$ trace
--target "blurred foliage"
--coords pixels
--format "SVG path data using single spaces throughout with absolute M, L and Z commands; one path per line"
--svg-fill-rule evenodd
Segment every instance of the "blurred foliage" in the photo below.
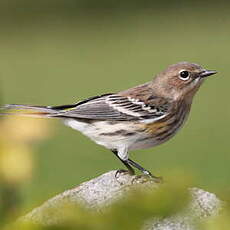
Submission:
M 39 1 L 23 0 L 0 0 L 0 75 L 1 103 L 22 103 L 43 105 L 68 104 L 94 95 L 119 91 L 150 80 L 152 76 L 170 64 L 180 61 L 196 62 L 210 69 L 217 69 L 219 74 L 205 82 L 195 99 L 189 120 L 186 125 L 173 140 L 153 149 L 136 151 L 131 157 L 156 174 L 164 176 L 166 181 L 171 172 L 178 169 L 195 176 L 196 186 L 220 193 L 224 190 L 226 194 L 225 198 L 230 195 L 229 144 L 230 109 L 229 104 L 229 81 L 230 18 L 230 3 L 223 1 L 148 1 L 127 0 L 123 1 L 107 0 L 43 0 Z M 47 131 L 36 131 L 36 128 L 30 129 L 31 125 L 9 118 L 1 122 L 0 147 L 0 171 L 2 198 L 1 213 L 10 213 L 3 207 L 10 207 L 9 210 L 16 210 L 21 207 L 22 212 L 26 212 L 55 194 L 109 170 L 122 167 L 110 152 L 102 147 L 96 145 L 79 133 L 63 126 L 57 125 L 57 135 L 37 146 L 33 162 L 31 155 L 31 141 L 44 135 Z M 227 213 L 208 225 L 213 226 L 222 221 L 225 225 L 224 217 Z
M 13 116 L 3 117 L 5 118 L 0 120 L 0 131 L 1 129 L 0 138 L 0 218 L 1 216 L 0 225 L 4 224 L 6 220 L 10 218 L 14 218 L 20 210 L 21 202 L 20 190 L 23 183 L 28 180 L 31 179 L 32 175 L 33 163 L 31 153 L 31 143 L 40 139 L 44 138 L 49 134 L 45 119 L 39 119 L 25 118 Z
M 43 216 L 48 217 L 54 215 L 61 222 L 54 225 L 48 226 L 42 226 L 31 223 L 25 223 L 15 220 L 24 212 L 23 207 L 24 199 L 21 195 L 21 185 L 32 178 L 33 172 L 33 149 L 34 143 L 49 136 L 50 132 L 45 119 L 31 118 L 10 115 L 0 120 L 0 127 L 1 131 L 0 138 L 0 228 L 4 230 L 70 230 L 74 229 L 85 230 L 107 230 L 128 229 L 137 230 L 142 229 L 144 225 L 155 218 L 160 219 L 176 215 L 185 210 L 188 203 L 190 201 L 189 190 L 194 184 L 189 176 L 173 173 L 167 177 L 167 183 L 163 184 L 156 190 L 146 190 L 138 186 L 131 191 L 122 199 L 107 207 L 105 207 L 103 211 L 97 212 L 93 210 L 86 209 L 81 205 L 75 205 L 63 202 L 63 204 L 54 208 L 52 206 L 44 211 Z M 197 223 L 202 230 L 229 229 L 230 225 L 229 217 L 230 207 L 227 202 L 226 209 L 222 211 L 220 216 Z

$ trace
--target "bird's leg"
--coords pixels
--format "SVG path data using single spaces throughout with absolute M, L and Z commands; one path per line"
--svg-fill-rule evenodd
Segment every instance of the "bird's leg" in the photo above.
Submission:
M 124 160 L 119 157 L 118 152 L 117 150 L 112 150 L 112 151 L 123 164 L 127 167 L 128 171 L 131 175 L 134 175 L 135 173 L 134 169 L 132 168 L 128 162 L 128 160 Z M 123 170 L 118 170 L 118 172 L 121 172 Z
M 147 170 L 141 166 L 137 163 L 133 161 L 130 159 L 128 159 L 127 162 L 134 167 L 141 171 L 143 174 L 148 175 L 152 177 L 153 176 L 150 171 Z
M 164 180 L 160 177 L 158 177 L 154 175 L 149 171 L 144 168 L 137 163 L 128 158 L 127 160 L 123 160 L 118 154 L 118 151 L 116 150 L 112 150 L 112 151 L 119 159 L 128 169 L 128 171 L 131 175 L 135 175 L 135 171 L 134 170 L 131 166 L 132 166 L 137 169 L 141 171 L 143 174 L 148 176 L 154 179 L 156 182 L 160 183 Z M 122 170 L 118 170 L 116 173 L 115 178 L 117 175 L 117 173 L 122 172 L 124 171 Z
M 162 182 L 162 178 L 160 177 L 158 177 L 154 175 L 149 171 L 144 168 L 137 163 L 133 161 L 130 159 L 128 159 L 127 162 L 130 166 L 131 165 L 139 170 L 144 174 L 151 177 L 157 181 L 160 182 Z

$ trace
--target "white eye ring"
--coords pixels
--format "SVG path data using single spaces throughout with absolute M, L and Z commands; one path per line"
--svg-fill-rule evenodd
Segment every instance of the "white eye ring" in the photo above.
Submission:
M 181 70 L 179 73 L 179 78 L 184 81 L 188 80 L 190 77 L 190 72 L 186 70 Z

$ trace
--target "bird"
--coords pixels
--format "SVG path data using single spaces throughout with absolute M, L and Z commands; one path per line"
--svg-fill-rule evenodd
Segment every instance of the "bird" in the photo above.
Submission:
M 37 106 L 31 105 L 9 104 L 1 107 L 7 111 L 1 113 L 1 115 L 17 114 L 50 118 L 57 118 L 63 120 L 64 124 L 82 133 L 98 144 L 112 151 L 115 155 L 127 168 L 130 174 L 135 174 L 135 169 L 139 170 L 144 174 L 156 179 L 159 178 L 136 162 L 130 159 L 129 152 L 133 150 L 150 148 L 161 144 L 171 139 L 184 124 L 188 117 L 194 96 L 202 84 L 208 76 L 216 74 L 218 72 L 213 70 L 208 70 L 195 63 L 183 62 L 171 65 L 157 75 L 150 81 L 132 88 L 115 93 L 108 93 L 93 97 L 71 104 L 55 106 Z

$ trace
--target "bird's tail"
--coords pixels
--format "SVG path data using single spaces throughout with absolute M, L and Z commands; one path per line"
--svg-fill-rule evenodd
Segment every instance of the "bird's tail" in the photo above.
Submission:
M 1 107 L 0 108 L 0 116 L 3 115 L 20 115 L 24 116 L 43 117 L 51 117 L 56 115 L 57 111 L 58 110 L 52 109 L 52 107 L 46 106 L 40 106 L 26 105 L 12 104 L 8 104 Z

